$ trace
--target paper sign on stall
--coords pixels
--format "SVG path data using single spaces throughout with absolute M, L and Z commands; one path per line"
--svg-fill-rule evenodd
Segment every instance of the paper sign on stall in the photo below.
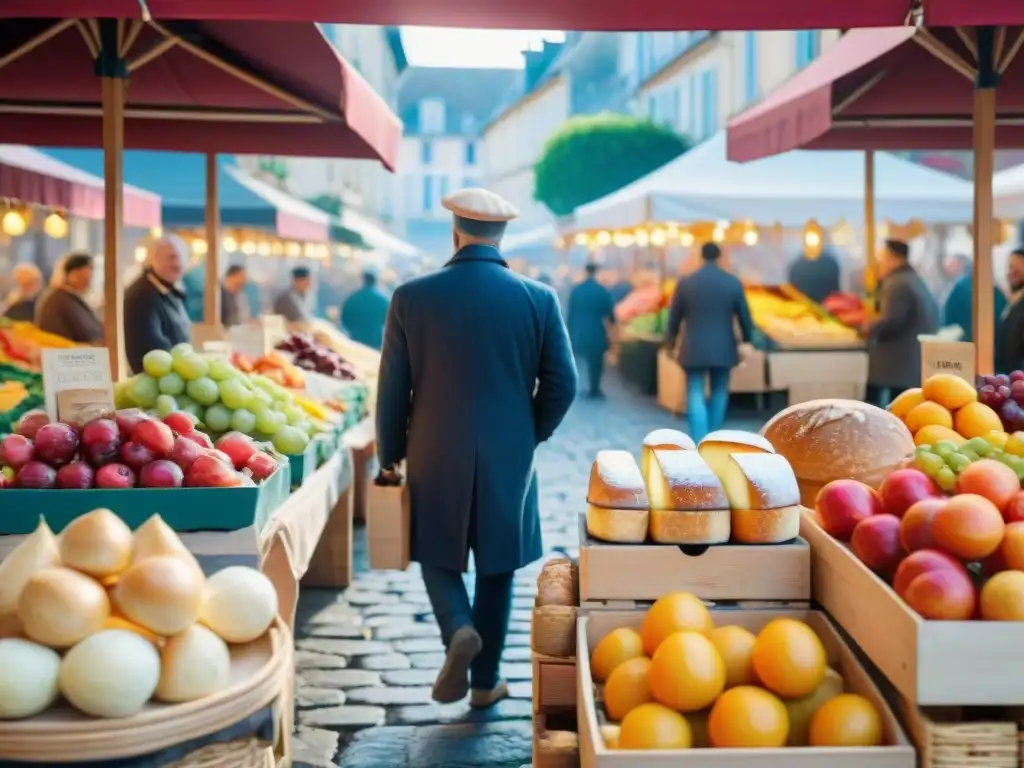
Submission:
M 96 348 L 44 349 L 42 353 L 43 384 L 46 411 L 51 419 L 75 425 L 84 423 L 114 411 L 114 396 L 108 349 L 97 347 Z
M 263 332 L 264 354 L 273 351 L 277 345 L 288 337 L 288 333 L 285 318 L 281 315 L 262 315 L 259 319 L 262 332 Z
M 975 375 L 975 351 L 974 344 L 969 342 L 934 340 L 921 338 L 922 370 L 922 380 L 939 373 L 951 374 L 962 378 L 973 386 Z

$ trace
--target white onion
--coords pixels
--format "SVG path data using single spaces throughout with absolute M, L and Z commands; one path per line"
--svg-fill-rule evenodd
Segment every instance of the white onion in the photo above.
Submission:
M 75 519 L 62 531 L 60 538 L 60 553 L 63 564 L 98 578 L 116 575 L 125 569 L 131 561 L 133 538 L 130 527 L 108 509 L 100 508 Z
M 22 540 L 0 564 L 0 637 L 15 635 L 21 630 L 21 622 L 16 615 L 18 600 L 24 587 L 31 577 L 41 570 L 60 565 L 60 556 L 56 538 L 44 520 L 40 517 L 40 523 L 34 532 Z
M 160 658 L 153 645 L 135 633 L 123 630 L 104 630 L 89 637 L 66 653 L 60 669 L 60 689 L 65 698 L 80 711 L 96 717 L 126 717 L 140 712 L 153 695 L 160 677 Z
M 244 566 L 231 566 L 216 573 L 206 580 L 200 621 L 229 643 L 245 643 L 256 639 L 266 632 L 278 611 L 277 593 L 269 579 L 260 571 Z
M 60 656 L 51 649 L 26 640 L 12 638 L 0 640 L 0 719 L 13 719 L 30 717 L 43 711 L 53 703 L 59 694 L 59 675 L 61 663 Z
M 130 620 L 161 636 L 173 635 L 183 631 L 198 619 L 203 593 L 203 576 L 195 567 L 179 557 L 166 555 L 149 558 L 133 565 L 120 576 L 114 591 L 114 599 L 118 608 Z
M 58 567 L 43 570 L 34 575 L 23 588 L 18 604 L 18 615 L 28 638 L 42 644 L 56 648 L 67 648 L 101 629 L 110 615 L 110 603 L 106 592 L 97 581 L 70 568 Z
M 184 702 L 208 696 L 225 688 L 230 680 L 230 654 L 227 646 L 222 639 L 204 626 L 194 625 L 183 632 L 168 639 L 161 652 L 161 677 L 155 693 L 157 699 L 168 702 Z
M 134 549 L 132 557 L 132 564 L 157 556 L 177 556 L 187 561 L 201 571 L 199 564 L 174 530 L 164 522 L 159 514 L 154 514 L 141 526 L 134 533 Z

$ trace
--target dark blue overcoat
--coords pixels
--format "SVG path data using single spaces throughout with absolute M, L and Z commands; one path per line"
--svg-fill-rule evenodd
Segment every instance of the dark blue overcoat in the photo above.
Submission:
M 376 287 L 364 286 L 351 294 L 345 301 L 342 307 L 340 317 L 341 325 L 354 341 L 379 350 L 382 344 L 383 332 L 389 304 L 388 298 Z
M 680 365 L 684 368 L 694 370 L 735 367 L 739 361 L 734 322 L 738 322 L 743 341 L 750 342 L 753 336 L 754 327 L 742 283 L 737 277 L 712 263 L 707 263 L 690 275 L 679 280 L 672 301 L 667 332 L 667 341 L 674 346 L 680 329 L 684 325 L 684 336 L 679 354 Z
M 573 288 L 569 298 L 567 323 L 573 349 L 583 357 L 604 355 L 608 348 L 608 338 L 606 324 L 614 322 L 614 304 L 611 292 L 593 278 L 588 278 Z
M 534 460 L 535 447 L 552 435 L 571 405 L 578 384 L 566 329 L 553 290 L 509 270 L 497 249 L 474 244 L 461 249 L 442 270 L 401 285 L 393 295 L 387 318 L 378 385 L 377 440 L 379 463 L 385 468 L 405 459 L 411 502 L 413 560 L 448 570 L 466 570 L 470 548 L 478 571 L 485 574 L 508 573 L 542 556 Z

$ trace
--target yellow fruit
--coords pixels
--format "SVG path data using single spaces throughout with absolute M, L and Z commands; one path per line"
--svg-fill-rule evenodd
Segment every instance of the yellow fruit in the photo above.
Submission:
M 798 698 L 810 695 L 819 687 L 824 679 L 827 659 L 825 649 L 814 631 L 805 623 L 791 619 L 774 619 L 761 630 L 757 637 L 753 654 L 753 667 L 758 678 L 764 686 L 774 693 L 787 698 Z
M 992 621 L 1024 621 L 1024 572 L 1017 570 L 1008 570 L 994 574 L 983 586 L 980 595 L 980 614 L 982 619 Z
M 953 417 L 949 410 L 936 402 L 926 401 L 911 409 L 904 420 L 907 427 L 913 434 L 928 426 L 941 426 L 951 430 L 953 426 Z
M 889 405 L 887 410 L 901 420 L 905 419 L 906 415 L 915 407 L 925 401 L 925 397 L 921 388 L 911 388 L 898 395 Z
M 661 643 L 653 658 L 649 678 L 651 694 L 655 701 L 681 712 L 693 712 L 709 707 L 725 688 L 726 676 L 725 664 L 715 647 L 705 635 L 692 631 L 684 631 L 672 634 Z
M 966 438 L 983 437 L 987 434 L 1001 429 L 1002 425 L 1001 417 L 990 407 L 980 402 L 971 402 L 957 410 L 954 415 L 954 430 Z
M 788 713 L 785 706 L 779 698 L 764 689 L 752 686 L 740 686 L 731 689 L 722 694 L 711 709 L 708 724 L 709 735 L 712 746 L 719 748 L 778 748 L 786 745 L 789 729 Z
M 614 630 L 599 641 L 590 659 L 592 675 L 595 680 L 603 682 L 619 664 L 632 658 L 644 656 L 643 642 L 639 634 L 635 630 L 623 627 Z
M 707 633 L 708 638 L 718 651 L 726 665 L 726 687 L 731 688 L 740 685 L 756 685 L 757 681 L 752 667 L 752 655 L 756 638 L 750 631 L 738 626 L 725 626 L 716 628 Z
M 809 745 L 810 722 L 815 712 L 826 702 L 844 693 L 844 682 L 842 678 L 835 670 L 828 668 L 822 684 L 809 696 L 785 701 L 786 708 L 789 716 L 790 729 L 787 745 L 793 747 L 803 747 Z
M 949 428 L 937 425 L 931 425 L 922 428 L 914 434 L 914 439 L 915 445 L 933 445 L 938 442 L 945 440 L 951 441 L 959 446 L 966 442 L 966 438 Z
M 817 710 L 811 720 L 809 746 L 818 747 L 866 747 L 881 746 L 883 739 L 883 729 L 880 715 L 872 703 L 862 696 L 855 694 L 843 694 L 828 701 Z
M 1024 456 L 1024 432 L 1020 431 L 1017 431 L 1008 436 L 1008 438 L 1005 444 L 1004 450 L 1009 453 L 1016 456 Z
M 609 719 L 620 722 L 633 708 L 652 700 L 651 688 L 649 683 L 652 664 L 651 660 L 645 657 L 638 657 L 626 661 L 617 666 L 609 676 L 604 687 L 604 706 Z
M 648 611 L 644 618 L 641 630 L 645 652 L 652 657 L 662 641 L 675 632 L 686 630 L 706 632 L 712 629 L 714 625 L 709 612 L 700 599 L 689 593 L 675 592 L 666 595 L 656 601 Z
M 605 744 L 606 749 L 614 750 L 618 748 L 620 733 L 620 726 L 609 724 L 600 725 L 600 732 Z
M 617 749 L 628 750 L 656 750 L 689 749 L 693 743 L 689 725 L 682 715 L 664 706 L 654 703 L 647 703 L 639 706 L 629 713 L 621 724 Z
M 1007 433 L 1000 428 L 1000 429 L 990 431 L 984 435 L 985 440 L 998 449 L 1003 450 L 1006 448 L 1008 442 L 1009 436 Z
M 936 374 L 931 376 L 924 382 L 922 389 L 925 399 L 943 406 L 948 410 L 953 411 L 969 403 L 977 401 L 977 391 L 970 383 L 959 377 L 951 374 Z

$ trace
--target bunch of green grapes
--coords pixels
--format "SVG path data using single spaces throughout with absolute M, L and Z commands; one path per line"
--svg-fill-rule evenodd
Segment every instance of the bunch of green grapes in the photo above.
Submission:
M 1024 480 L 1024 458 L 1005 451 L 992 441 L 982 437 L 974 437 L 959 445 L 951 441 L 940 441 L 932 445 L 922 445 L 916 449 L 913 465 L 933 479 L 943 491 L 951 492 L 956 489 L 958 475 L 974 462 L 984 458 L 993 459 L 1013 469 L 1019 478 Z

